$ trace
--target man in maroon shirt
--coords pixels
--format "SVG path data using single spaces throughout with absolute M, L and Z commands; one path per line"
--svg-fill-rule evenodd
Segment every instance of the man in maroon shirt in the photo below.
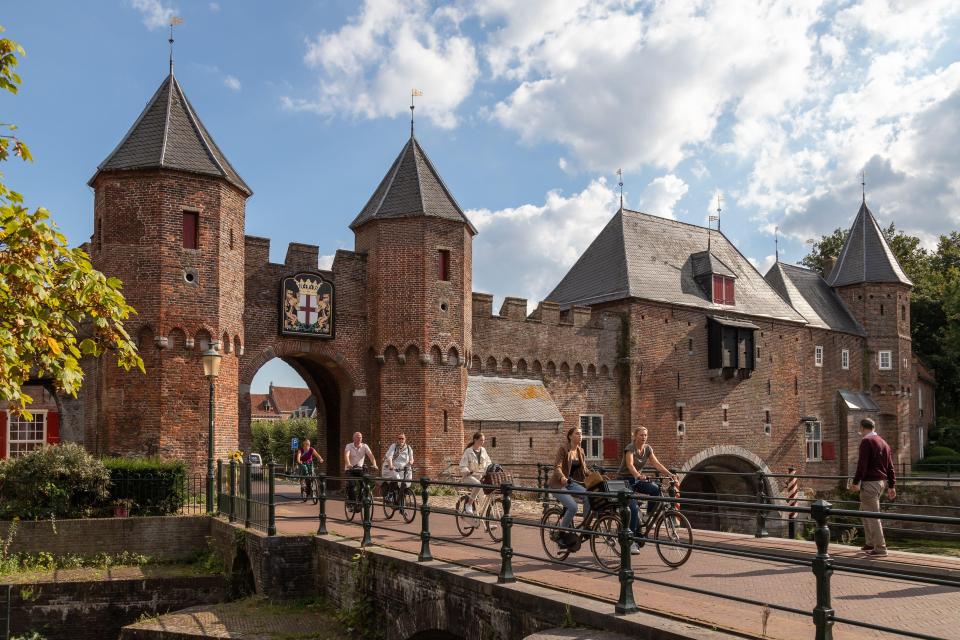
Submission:
M 896 479 L 893 465 L 891 448 L 876 432 L 875 422 L 869 418 L 865 418 L 859 423 L 862 438 L 859 448 L 858 464 L 851 489 L 860 492 L 860 511 L 880 512 L 880 497 L 885 488 L 889 499 L 895 499 L 896 495 L 895 483 Z M 863 518 L 865 545 L 861 548 L 870 556 L 886 556 L 887 552 L 881 522 L 876 518 Z

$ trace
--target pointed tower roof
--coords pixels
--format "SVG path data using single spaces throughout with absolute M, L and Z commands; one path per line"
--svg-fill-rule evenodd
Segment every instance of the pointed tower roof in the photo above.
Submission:
M 913 286 L 912 282 L 906 275 L 889 246 L 874 216 L 864 201 L 852 225 L 847 239 L 839 256 L 837 264 L 828 276 L 827 283 L 834 287 L 867 282 L 876 283 L 898 283 Z
M 95 178 L 103 171 L 149 169 L 170 169 L 223 178 L 250 197 L 252 191 L 235 170 L 220 150 L 196 113 L 172 72 L 162 83 L 134 124 L 111 154 L 99 165 L 97 171 L 88 184 L 92 185 Z
M 465 215 L 415 137 L 411 136 L 369 200 L 349 227 L 354 230 L 366 223 L 377 219 L 425 216 L 445 219 L 465 223 L 474 235 L 478 232 Z

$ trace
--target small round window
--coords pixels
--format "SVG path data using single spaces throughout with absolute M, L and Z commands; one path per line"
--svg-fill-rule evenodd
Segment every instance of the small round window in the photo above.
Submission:
M 440 303 L 440 310 L 445 313 L 448 309 L 448 304 L 445 300 Z
M 197 271 L 194 269 L 185 269 L 183 273 L 183 277 L 185 282 L 189 284 L 196 284 L 198 277 Z

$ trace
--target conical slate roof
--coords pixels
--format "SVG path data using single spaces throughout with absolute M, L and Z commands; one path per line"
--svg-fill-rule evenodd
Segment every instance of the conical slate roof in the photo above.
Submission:
M 889 246 L 875 218 L 864 201 L 854 221 L 835 267 L 828 276 L 827 283 L 833 287 L 866 282 L 880 283 L 885 282 L 913 285 L 912 281 L 907 277 Z
M 422 216 L 439 218 L 466 223 L 474 235 L 478 232 L 461 209 L 415 137 L 411 136 L 368 202 L 349 227 L 354 230 L 366 223 L 378 219 Z
M 126 135 L 115 149 L 98 167 L 97 172 L 89 182 L 90 186 L 101 171 L 165 168 L 223 178 L 244 192 L 247 196 L 252 195 L 252 191 L 235 170 L 220 150 L 199 118 L 172 72 L 163 82 Z
M 763 278 L 796 310 L 813 326 L 859 335 L 865 335 L 863 328 L 854 318 L 838 294 L 824 280 L 819 273 L 802 267 L 787 264 L 777 261 Z

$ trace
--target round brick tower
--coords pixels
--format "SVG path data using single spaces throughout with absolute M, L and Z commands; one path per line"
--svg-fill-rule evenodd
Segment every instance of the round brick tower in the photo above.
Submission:
M 372 414 L 373 442 L 382 454 L 400 431 L 405 431 L 415 451 L 419 466 L 431 472 L 442 468 L 452 456 L 458 459 L 463 447 L 462 413 L 466 384 L 466 367 L 472 347 L 472 238 L 476 231 L 447 188 L 416 138 L 412 135 L 351 228 L 355 233 L 356 252 L 367 255 L 367 304 L 375 384 Z
M 185 460 L 195 473 L 205 468 L 208 426 L 208 381 L 204 378 L 200 354 L 213 343 L 224 357 L 215 387 L 216 408 L 215 445 L 217 458 L 237 447 L 237 358 L 243 347 L 245 201 L 252 193 L 218 148 L 170 72 L 119 145 L 98 168 L 89 184 L 95 191 L 94 220 L 91 254 L 94 267 L 123 281 L 125 298 L 138 312 L 125 324 L 129 334 L 137 340 L 147 373 L 126 372 L 102 359 L 90 364 L 94 392 L 87 396 L 85 406 L 87 447 L 98 454 L 157 455 Z

